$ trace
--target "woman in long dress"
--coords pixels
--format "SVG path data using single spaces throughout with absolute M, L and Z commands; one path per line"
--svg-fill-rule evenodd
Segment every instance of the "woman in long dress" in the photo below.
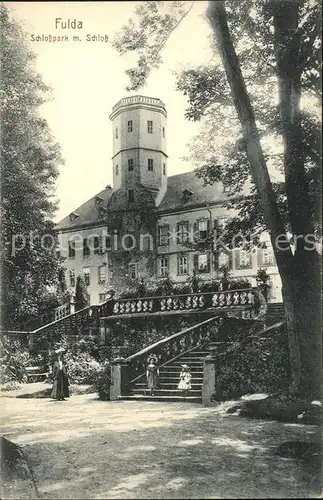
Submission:
M 66 364 L 63 358 L 63 351 L 57 351 L 57 359 L 53 366 L 53 377 L 54 381 L 52 390 L 51 397 L 59 401 L 62 401 L 69 397 L 69 383 Z
M 148 363 L 146 372 L 147 382 L 147 386 L 150 391 L 151 396 L 155 396 L 155 389 L 157 388 L 159 381 L 159 370 L 157 366 L 157 357 L 155 356 L 150 356 L 152 357 L 148 358 Z

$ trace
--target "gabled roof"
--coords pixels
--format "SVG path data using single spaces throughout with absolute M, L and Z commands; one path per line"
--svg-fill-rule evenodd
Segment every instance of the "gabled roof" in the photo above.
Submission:
M 223 191 L 223 184 L 220 182 L 205 186 L 203 180 L 197 177 L 195 171 L 192 171 L 168 177 L 167 191 L 162 201 L 157 209 L 157 213 L 184 210 L 211 204 L 220 203 L 232 199 L 237 196 L 229 196 L 228 193 Z M 139 208 L 137 202 L 130 205 L 127 202 L 127 191 L 121 188 L 115 191 L 111 187 L 107 187 L 79 207 L 73 212 L 79 215 L 74 221 L 71 221 L 69 215 L 62 219 L 57 225 L 57 229 L 71 230 L 78 227 L 95 225 L 106 224 L 107 220 L 107 213 L 112 212 Z M 154 207 L 155 191 L 138 184 L 135 189 L 140 191 L 140 207 L 147 206 L 147 209 Z M 246 196 L 250 193 L 250 184 L 246 184 L 244 189 L 241 195 Z M 99 206 L 96 200 L 99 196 L 102 200 Z M 187 191 L 186 196 L 182 196 L 184 191 Z

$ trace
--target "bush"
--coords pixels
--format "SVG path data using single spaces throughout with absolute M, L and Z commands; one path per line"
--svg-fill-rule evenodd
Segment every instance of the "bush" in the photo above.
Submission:
M 20 340 L 11 337 L 1 337 L 0 342 L 0 380 L 2 384 L 13 381 L 20 382 L 27 382 L 27 374 L 26 367 L 32 364 L 30 355 L 28 349 Z
M 93 387 L 98 394 L 99 398 L 102 400 L 110 400 L 110 385 L 111 383 L 110 364 L 106 361 L 102 363 L 97 374 L 96 379 L 93 385 Z
M 237 342 L 237 346 L 231 352 L 221 356 L 219 363 L 215 362 L 217 370 L 215 400 L 225 400 L 243 396 L 241 395 L 262 392 L 275 392 L 287 390 L 289 383 L 289 359 L 287 339 L 287 335 L 277 331 L 269 338 L 258 338 L 251 342 L 241 346 Z
M 83 385 L 92 385 L 95 381 L 100 368 L 100 363 L 94 359 L 91 355 L 85 352 L 80 352 L 76 354 L 71 353 L 67 352 L 65 356 L 70 383 L 74 384 Z

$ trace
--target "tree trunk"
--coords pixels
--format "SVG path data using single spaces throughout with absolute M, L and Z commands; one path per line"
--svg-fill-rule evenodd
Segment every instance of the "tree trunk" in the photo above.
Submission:
M 320 336 L 317 335 L 319 298 L 317 291 L 317 279 L 319 268 L 315 264 L 317 255 L 314 251 L 304 263 L 304 269 L 300 265 L 298 250 L 293 256 L 279 212 L 259 138 L 253 111 L 239 63 L 228 27 L 226 13 L 223 1 L 210 1 L 207 12 L 231 89 L 233 99 L 241 125 L 252 176 L 258 193 L 265 220 L 269 231 L 278 267 L 282 281 L 289 345 L 291 373 L 291 389 L 294 394 L 299 393 L 317 397 L 321 379 L 320 374 L 321 350 L 318 350 L 321 344 Z M 311 361 L 309 353 L 314 356 Z M 306 327 L 307 319 L 308 315 L 308 326 Z M 304 253 L 302 248 L 299 253 Z M 279 249 L 277 244 L 279 240 Z

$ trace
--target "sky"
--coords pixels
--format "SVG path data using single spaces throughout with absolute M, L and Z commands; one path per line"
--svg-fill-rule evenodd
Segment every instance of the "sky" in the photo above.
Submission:
M 52 99 L 39 110 L 46 119 L 54 137 L 60 144 L 65 163 L 60 169 L 56 193 L 59 203 L 56 221 L 60 220 L 112 182 L 112 127 L 109 118 L 112 107 L 120 98 L 139 93 L 143 95 L 160 98 L 165 103 L 168 115 L 168 134 L 169 176 L 194 169 L 194 165 L 186 162 L 182 159 L 188 152 L 187 146 L 199 129 L 199 124 L 187 121 L 184 116 L 187 105 L 187 99 L 175 89 L 176 78 L 173 72 L 205 63 L 213 56 L 208 36 L 210 28 L 205 17 L 206 1 L 195 2 L 191 11 L 172 35 L 164 49 L 162 66 L 151 74 L 146 85 L 138 92 L 127 92 L 125 88 L 128 82 L 124 71 L 135 64 L 131 56 L 121 57 L 111 45 L 112 37 L 132 15 L 138 2 L 24 2 L 6 3 L 14 16 L 23 26 L 28 35 L 30 46 L 36 55 L 36 67 L 46 84 L 52 88 Z M 69 36 L 69 42 L 52 43 L 31 41 L 31 34 L 38 35 Z M 55 28 L 55 18 L 82 21 L 83 28 L 79 30 Z M 70 39 L 75 35 L 85 38 L 86 34 L 95 35 L 108 35 L 109 42 L 74 42 Z

